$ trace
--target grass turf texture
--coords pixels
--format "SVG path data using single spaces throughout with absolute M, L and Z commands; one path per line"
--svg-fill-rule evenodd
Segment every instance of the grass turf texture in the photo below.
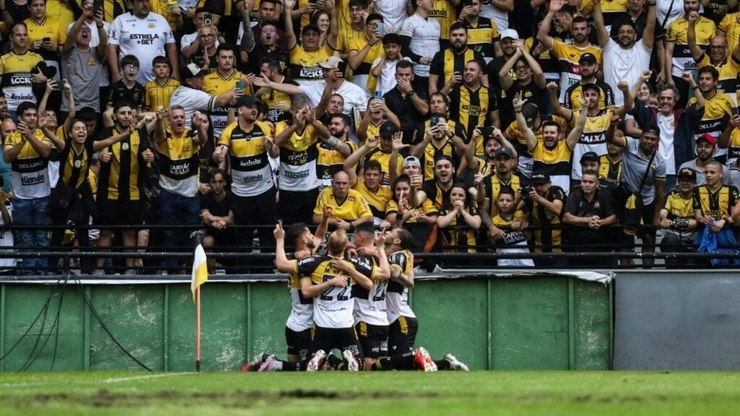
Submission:
M 451 414 L 538 415 L 672 415 L 721 415 L 740 414 L 740 373 L 572 372 L 441 372 L 435 373 L 405 372 L 352 374 L 337 372 L 317 373 L 212 373 L 202 374 L 180 373 L 0 373 L 0 415 L 218 415 L 280 415 L 284 414 L 319 415 L 447 415 Z

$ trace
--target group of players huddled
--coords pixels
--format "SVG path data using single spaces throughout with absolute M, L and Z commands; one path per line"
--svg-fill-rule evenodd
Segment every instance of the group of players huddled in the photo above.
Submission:
M 468 367 L 451 354 L 447 354 L 440 360 L 433 360 L 425 347 L 414 347 L 418 326 L 417 318 L 409 305 L 409 289 L 414 287 L 413 254 L 410 250 L 412 239 L 411 232 L 402 228 L 376 231 L 372 223 L 359 224 L 350 238 L 344 229 L 337 229 L 323 242 L 332 208 L 327 206 L 314 235 L 305 223 L 292 224 L 285 231 L 280 223 L 273 229 L 276 242 L 276 266 L 279 271 L 288 274 L 292 309 L 286 323 L 287 360 L 278 360 L 275 355 L 260 353 L 251 361 L 241 367 L 241 371 L 302 371 L 339 370 L 354 371 L 421 370 L 425 371 L 452 370 L 468 371 Z M 334 348 L 342 352 L 340 358 L 331 353 Z M 286 246 L 294 251 L 286 255 Z

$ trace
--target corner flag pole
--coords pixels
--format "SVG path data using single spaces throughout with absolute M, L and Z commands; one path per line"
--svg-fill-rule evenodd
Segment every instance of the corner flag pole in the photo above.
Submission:
M 201 366 L 201 308 L 200 285 L 196 289 L 196 353 L 196 372 L 200 372 Z
M 192 274 L 191 289 L 196 308 L 196 332 L 195 347 L 196 371 L 200 373 L 201 349 L 201 307 L 200 286 L 208 280 L 207 260 L 205 252 L 202 245 L 198 242 L 194 255 L 193 269 Z

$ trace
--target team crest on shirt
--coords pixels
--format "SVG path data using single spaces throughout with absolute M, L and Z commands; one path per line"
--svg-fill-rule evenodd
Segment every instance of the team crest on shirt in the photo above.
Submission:
M 348 196 L 347 199 L 349 201 L 354 201 L 355 199 L 355 197 L 353 196 Z
M 129 144 L 127 143 L 122 143 L 121 148 L 124 152 L 125 151 L 129 149 Z
M 82 163 L 81 162 L 80 160 L 75 160 L 74 163 L 74 167 L 76 168 L 80 168 Z
M 152 29 L 156 28 L 156 26 L 155 22 L 149 22 L 147 26 L 148 28 Z

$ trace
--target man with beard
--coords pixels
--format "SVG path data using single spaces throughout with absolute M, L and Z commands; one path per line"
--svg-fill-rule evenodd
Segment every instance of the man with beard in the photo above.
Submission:
M 468 34 L 468 46 L 481 54 L 487 64 L 491 62 L 496 56 L 502 55 L 500 40 L 501 36 L 498 27 L 491 19 L 480 15 L 482 0 L 472 0 L 465 3 L 459 15 L 459 20 L 464 24 Z
M 615 89 L 619 81 L 625 81 L 630 85 L 634 85 L 640 77 L 642 71 L 650 66 L 650 59 L 654 42 L 654 33 L 656 22 L 656 4 L 654 0 L 650 0 L 647 4 L 648 8 L 647 24 L 640 40 L 638 42 L 636 27 L 631 20 L 622 22 L 620 28 L 617 42 L 613 41 L 610 37 L 604 22 L 604 17 L 601 10 L 600 0 L 595 0 L 593 17 L 596 24 L 598 41 L 603 53 L 603 62 L 604 82 Z M 617 96 L 614 103 L 619 107 L 623 102 L 622 96 Z
M 715 137 L 719 137 L 729 123 L 731 118 L 736 110 L 734 102 L 727 94 L 719 92 L 717 89 L 719 81 L 719 72 L 714 66 L 705 66 L 699 69 L 698 84 L 695 96 L 690 99 L 687 106 L 691 107 L 697 104 L 702 97 L 704 101 L 704 112 L 698 125 L 693 131 L 697 137 L 704 133 L 708 133 Z M 716 148 L 714 156 L 717 160 L 724 164 L 728 152 L 727 148 Z
M 520 195 L 521 181 L 519 176 L 513 173 L 513 169 L 517 164 L 515 155 L 511 149 L 507 147 L 500 147 L 495 154 L 495 173 L 485 177 L 480 180 L 476 177 L 477 191 L 477 199 L 479 206 L 479 211 L 482 222 L 481 230 L 485 229 L 489 244 L 495 246 L 495 241 L 504 237 L 505 233 L 500 228 L 493 224 L 493 218 L 499 214 L 496 202 L 502 188 L 509 188 L 517 194 L 516 202 L 520 201 Z
M 252 74 L 244 75 L 234 67 L 236 63 L 235 46 L 225 43 L 218 46 L 216 54 L 217 68 L 204 76 L 203 81 L 202 90 L 207 93 L 213 96 L 218 96 L 229 91 L 236 86 L 241 86 L 241 91 L 246 94 L 252 91 L 251 85 L 254 78 Z M 210 117 L 212 122 L 213 136 L 219 137 L 226 126 L 229 122 L 228 108 L 223 107 L 219 108 L 214 108 L 210 113 Z
M 608 108 L 614 108 L 615 104 L 615 97 L 613 88 L 608 84 L 596 77 L 599 70 L 599 66 L 596 57 L 590 53 L 585 53 L 579 58 L 578 67 L 581 77 L 580 81 L 568 87 L 565 93 L 565 100 L 563 106 L 572 110 L 579 110 L 582 108 L 581 99 L 583 96 L 583 86 L 587 84 L 595 84 L 601 91 L 599 101 L 599 109 L 604 110 Z
M 411 184 L 413 188 L 409 194 L 409 203 L 411 207 L 420 207 L 426 199 L 430 199 L 438 212 L 442 210 L 446 202 L 449 201 L 449 194 L 453 186 L 455 178 L 455 167 L 451 158 L 447 156 L 441 156 L 435 161 L 434 168 L 435 175 L 433 180 L 424 180 L 422 185 L 422 179 L 420 176 L 412 178 Z
M 444 97 L 439 104 L 449 108 L 449 120 L 455 120 L 455 133 L 467 141 L 477 127 L 489 124 L 495 126 L 500 126 L 497 94 L 493 89 L 483 85 L 483 73 L 479 62 L 474 59 L 465 63 L 462 81 L 451 87 L 451 83 L 447 83 L 441 92 L 449 97 Z M 433 107 L 435 97 L 430 97 L 430 106 L 433 114 L 441 112 Z M 482 154 L 482 142 L 476 144 L 476 154 Z M 448 114 L 446 108 L 442 114 Z M 458 133 L 458 128 L 463 134 Z
M 706 184 L 706 179 L 704 173 L 706 166 L 711 162 L 715 160 L 713 156 L 716 148 L 717 141 L 715 137 L 709 134 L 705 133 L 696 138 L 696 143 L 695 150 L 697 157 L 684 163 L 679 167 L 679 171 L 687 168 L 695 171 L 695 185 L 700 186 Z M 724 185 L 733 185 L 730 175 L 730 170 L 727 166 L 722 164 L 723 176 L 722 180 Z
M 206 227 L 206 233 L 202 238 L 201 243 L 207 252 L 217 247 L 219 250 L 230 251 L 234 249 L 236 239 L 235 232 L 231 227 L 234 223 L 234 214 L 231 208 L 232 202 L 232 194 L 226 190 L 227 180 L 226 171 L 216 168 L 211 173 L 208 182 L 209 192 L 201 197 L 200 219 Z M 211 274 L 216 273 L 216 259 L 212 256 L 207 258 L 208 269 Z M 233 262 L 225 258 L 220 260 L 221 264 L 225 266 Z
M 430 122 L 425 125 L 425 129 L 423 133 L 423 139 L 411 146 L 410 155 L 414 156 L 420 159 L 423 167 L 422 172 L 424 180 L 432 180 L 435 175 L 435 171 L 434 167 L 437 161 L 441 156 L 445 156 L 453 160 L 454 166 L 458 166 L 465 150 L 463 138 L 459 136 L 464 135 L 457 124 L 447 118 L 446 113 L 441 113 L 433 112 Z
M 413 134 L 419 124 L 423 122 L 429 110 L 429 103 L 419 95 L 422 94 L 427 95 L 427 90 L 422 90 L 415 86 L 415 82 L 414 65 L 410 62 L 402 60 L 397 63 L 395 74 L 397 83 L 395 87 L 383 95 L 386 105 L 399 119 L 404 143 L 411 143 L 414 137 Z
M 694 12 L 699 13 L 700 0 L 683 0 L 684 15 L 671 22 L 666 31 L 665 38 L 664 71 L 663 78 L 666 83 L 676 86 L 680 95 L 677 106 L 679 108 L 685 108 L 689 97 L 689 85 L 682 77 L 683 71 L 694 71 L 698 68 L 691 55 L 688 43 L 689 16 L 695 16 Z M 695 23 L 696 43 L 704 48 L 708 46 L 709 42 L 715 35 L 716 27 L 713 21 L 702 16 L 698 16 Z
M 552 20 L 554 15 L 563 7 L 567 4 L 567 0 L 554 0 L 550 2 L 549 10 L 541 24 L 537 34 L 537 38 L 550 52 L 552 56 L 558 59 L 561 74 L 560 83 L 560 92 L 559 101 L 564 103 L 565 92 L 570 86 L 577 83 L 580 79 L 580 75 L 578 71 L 577 66 L 581 56 L 586 53 L 590 53 L 596 57 L 597 63 L 601 64 L 602 58 L 602 53 L 600 49 L 589 42 L 589 36 L 590 30 L 587 19 L 579 15 L 573 19 L 570 29 L 570 32 L 573 38 L 573 44 L 568 44 L 549 35 Z
M 344 163 L 344 170 L 349 172 L 349 170 L 357 170 L 359 174 L 367 167 L 369 162 L 374 161 L 378 161 L 380 168 L 380 184 L 386 187 L 391 187 L 390 172 L 394 171 L 398 172 L 402 167 L 402 161 L 396 157 L 396 162 L 395 166 L 391 165 L 391 155 L 393 151 L 393 141 L 395 137 L 401 138 L 397 126 L 390 121 L 385 121 L 380 127 L 377 136 L 368 137 L 364 144 L 361 146 L 346 159 Z
M 493 59 L 487 63 L 486 69 L 486 73 L 491 74 L 489 78 L 489 85 L 499 99 L 500 97 L 501 85 L 498 74 L 500 73 L 501 69 L 510 58 L 516 53 L 518 44 L 519 36 L 516 30 L 512 29 L 502 30 L 500 43 L 501 49 L 501 56 L 498 55 Z M 513 81 L 516 77 L 516 74 L 510 72 L 510 76 Z
M 32 77 L 31 73 L 38 63 L 42 61 L 42 57 L 29 49 L 28 34 L 28 30 L 26 24 L 22 22 L 18 22 L 12 26 L 10 36 L 10 51 L 0 57 L 0 75 L 2 75 L 2 89 L 7 101 L 8 110 L 11 117 L 15 118 L 18 105 L 26 100 L 35 104 L 36 98 L 32 90 Z
M 443 88 L 443 86 L 449 82 L 453 82 L 453 85 L 459 84 L 463 77 L 462 73 L 467 62 L 474 60 L 478 62 L 481 68 L 485 68 L 485 61 L 480 53 L 472 49 L 468 48 L 467 42 L 468 38 L 467 30 L 463 22 L 455 22 L 450 28 L 450 46 L 436 53 L 433 58 L 430 66 L 429 87 L 429 95 Z M 485 87 L 488 85 L 488 77 L 484 73 L 482 83 Z
M 728 57 L 728 40 L 725 36 L 721 35 L 714 36 L 710 41 L 708 54 L 696 43 L 696 23 L 699 17 L 698 13 L 692 11 L 688 18 L 688 44 L 693 58 L 698 68 L 710 65 L 716 68 L 719 72 L 719 82 L 718 91 L 722 92 L 730 96 L 734 101 L 737 106 L 736 86 L 737 84 L 737 75 L 740 68 L 740 42 L 733 48 L 732 52 Z
M 581 111 L 575 126 L 569 133 L 566 141 L 560 140 L 561 130 L 560 124 L 555 121 L 545 121 L 542 125 L 539 137 L 528 125 L 522 112 L 523 102 L 520 95 L 514 98 L 514 111 L 518 128 L 526 139 L 528 151 L 533 155 L 533 171 L 548 175 L 548 181 L 553 183 L 567 194 L 570 189 L 571 158 L 572 152 L 580 138 L 587 119 L 586 111 Z
M 274 123 L 285 121 L 289 118 L 289 112 L 292 102 L 290 96 L 283 92 L 274 90 L 268 87 L 263 87 L 256 90 L 254 95 L 268 106 L 268 112 L 266 118 Z M 298 84 L 283 75 L 281 71 L 282 64 L 276 60 L 262 61 L 260 70 L 261 74 L 272 82 L 280 84 L 284 83 L 296 86 Z
M 348 174 L 352 188 L 358 191 L 365 199 L 374 217 L 373 224 L 379 226 L 384 218 L 387 205 L 391 199 L 393 194 L 389 186 L 382 186 L 381 181 L 382 175 L 380 163 L 376 160 L 371 160 L 364 164 L 360 178 L 352 165 L 344 164 L 344 171 Z
M 338 113 L 329 117 L 328 129 L 331 135 L 329 139 L 321 142 L 318 146 L 317 171 L 317 177 L 321 183 L 320 187 L 325 188 L 332 185 L 332 179 L 337 172 L 342 171 L 345 159 L 353 153 L 357 149 L 357 145 L 353 142 L 349 140 L 350 124 L 350 118 L 346 114 Z

